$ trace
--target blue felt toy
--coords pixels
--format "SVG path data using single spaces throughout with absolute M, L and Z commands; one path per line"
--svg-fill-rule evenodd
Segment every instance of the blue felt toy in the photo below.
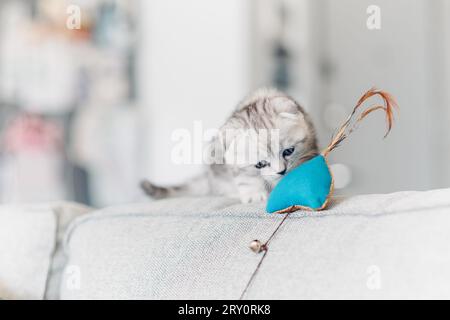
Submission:
M 386 113 L 387 128 L 386 137 L 391 130 L 393 119 L 393 107 L 397 105 L 391 95 L 386 92 L 377 90 L 372 88 L 362 96 L 347 119 L 338 131 L 326 149 L 321 152 L 321 154 L 305 162 L 288 173 L 275 187 L 270 194 L 266 208 L 269 213 L 286 213 L 298 210 L 308 210 L 317 211 L 326 209 L 333 192 L 333 178 L 327 161 L 327 157 L 330 152 L 340 145 L 345 138 L 357 128 L 357 124 L 373 111 L 382 110 Z M 363 102 L 374 95 L 378 95 L 384 100 L 384 105 L 379 105 L 373 106 L 361 112 L 355 120 L 355 116 L 358 109 L 362 106 Z

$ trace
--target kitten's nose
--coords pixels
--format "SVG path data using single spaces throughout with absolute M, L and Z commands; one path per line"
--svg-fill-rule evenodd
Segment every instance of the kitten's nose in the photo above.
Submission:
M 281 175 L 285 175 L 285 174 L 287 170 L 286 167 L 284 170 L 277 173 L 277 174 Z

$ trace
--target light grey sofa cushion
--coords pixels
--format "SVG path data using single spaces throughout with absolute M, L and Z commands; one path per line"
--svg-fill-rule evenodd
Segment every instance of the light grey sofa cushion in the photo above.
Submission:
M 387 195 L 360 196 L 334 201 L 330 210 L 321 213 L 299 212 L 290 215 L 270 243 L 267 254 L 255 254 L 247 248 L 252 239 L 267 241 L 284 216 L 265 214 L 263 206 L 237 205 L 234 200 L 214 198 L 164 200 L 147 204 L 110 208 L 76 220 L 71 226 L 66 239 L 66 249 L 69 256 L 68 270 L 62 283 L 61 294 L 62 299 L 239 299 L 256 269 L 258 269 L 243 298 L 275 299 L 330 298 L 450 298 L 450 190 L 437 190 L 428 192 L 406 192 Z
M 247 299 L 290 299 L 294 298 L 311 299 L 450 299 L 450 190 L 437 190 L 428 192 L 405 192 L 385 195 L 360 196 L 344 200 L 332 210 L 318 214 L 296 214 L 287 219 L 281 231 L 270 245 L 270 250 L 246 296 Z
M 254 237 L 267 238 L 272 230 L 280 220 L 280 216 L 267 216 L 258 208 L 234 204 L 236 200 L 215 198 L 196 199 L 192 198 L 160 201 L 147 204 L 121 207 L 103 210 L 87 217 L 79 219 L 72 225 L 67 238 L 67 248 L 69 261 L 62 285 L 61 298 L 66 299 L 176 299 L 180 298 L 205 299 L 233 299 L 239 297 L 253 271 L 259 262 L 259 256 L 249 251 L 248 245 Z
M 30 205 L 8 205 L 0 206 L 0 299 L 42 299 L 48 294 L 57 298 L 59 286 L 55 281 L 58 277 L 58 268 L 60 271 L 65 264 L 60 254 L 63 250 L 58 250 L 58 241 L 65 225 L 73 218 L 87 211 L 85 207 L 67 203 L 52 203 L 54 204 Z M 54 258 L 60 256 L 59 260 Z

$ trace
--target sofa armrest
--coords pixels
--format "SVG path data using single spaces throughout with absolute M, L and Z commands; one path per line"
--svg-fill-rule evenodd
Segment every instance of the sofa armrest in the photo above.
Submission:
M 32 205 L 6 205 L 0 206 L 0 299 L 33 299 L 58 298 L 59 288 L 58 278 L 65 262 L 59 244 L 66 226 L 74 218 L 92 210 L 84 206 L 71 203 L 62 202 L 62 203 Z

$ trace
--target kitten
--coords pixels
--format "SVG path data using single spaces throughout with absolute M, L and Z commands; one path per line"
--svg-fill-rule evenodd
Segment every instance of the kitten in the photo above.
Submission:
M 219 134 L 210 144 L 212 161 L 204 174 L 183 185 L 168 187 L 158 187 L 145 180 L 141 185 L 145 192 L 153 198 L 157 199 L 169 197 L 195 195 L 219 195 L 231 197 L 238 197 L 242 203 L 262 202 L 266 201 L 270 192 L 283 175 L 318 154 L 315 130 L 309 117 L 300 105 L 290 97 L 274 89 L 259 89 L 242 102 L 219 130 Z

